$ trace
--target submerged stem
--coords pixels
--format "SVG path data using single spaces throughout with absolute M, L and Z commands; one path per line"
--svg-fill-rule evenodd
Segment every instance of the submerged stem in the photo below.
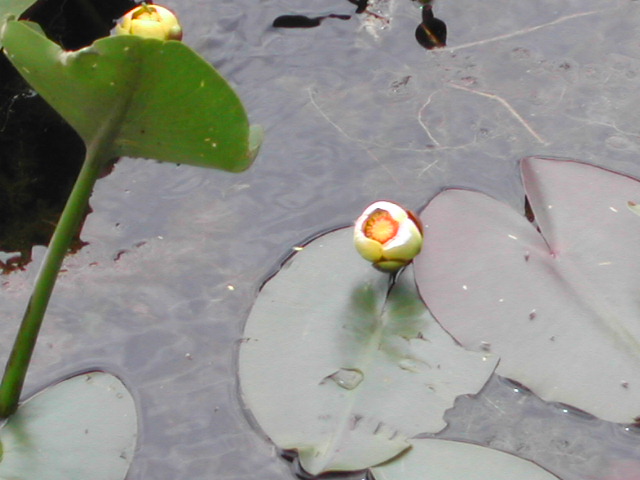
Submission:
M 0 386 L 0 418 L 6 418 L 15 412 L 38 335 L 47 306 L 65 255 L 85 213 L 93 188 L 106 160 L 102 144 L 96 148 L 88 148 L 83 165 L 54 232 L 38 275 L 11 352 Z

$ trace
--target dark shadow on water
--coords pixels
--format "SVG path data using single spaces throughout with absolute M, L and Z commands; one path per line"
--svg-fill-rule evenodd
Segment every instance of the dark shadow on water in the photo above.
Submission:
M 431 0 L 417 0 L 422 4 L 421 11 L 422 20 L 416 29 L 415 34 L 415 38 L 419 45 L 429 50 L 446 46 L 447 31 L 447 27 L 444 21 L 434 16 L 433 9 Z M 320 26 L 325 19 L 330 18 L 335 18 L 343 20 L 349 20 L 351 15 L 338 14 L 332 13 L 331 14 L 319 16 L 310 16 L 295 14 L 282 15 L 276 18 L 271 25 L 275 28 L 312 28 Z M 382 18 L 376 13 L 368 9 L 368 0 L 347 0 L 356 6 L 355 14 L 367 14 L 375 17 Z
M 329 15 L 314 17 L 310 17 L 302 15 L 283 15 L 275 19 L 273 23 L 273 28 L 311 28 L 319 26 L 322 22 L 324 20 L 328 18 L 334 18 L 344 20 L 348 20 L 352 17 L 350 15 L 330 14 Z
M 34 245 L 47 245 L 81 166 L 84 156 L 84 144 L 76 133 L 40 96 L 35 93 L 17 72 L 4 55 L 0 55 L 0 165 L 0 252 L 16 252 L 14 256 L 0 255 L 0 270 L 4 273 L 23 267 L 31 260 L 31 250 Z M 94 40 L 108 35 L 117 18 L 135 5 L 132 0 L 115 0 L 107 2 L 96 0 L 40 0 L 21 17 L 39 23 L 49 37 L 71 51 L 91 44 Z M 71 250 L 80 249 L 84 244 L 77 235 Z

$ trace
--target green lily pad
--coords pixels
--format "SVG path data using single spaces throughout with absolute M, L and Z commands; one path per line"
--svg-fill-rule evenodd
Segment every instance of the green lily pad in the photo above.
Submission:
M 443 415 L 458 395 L 473 394 L 480 390 L 496 366 L 497 357 L 490 354 L 469 352 L 460 347 L 434 320 L 418 295 L 411 268 L 406 269 L 389 292 L 389 276 L 374 269 L 358 255 L 353 245 L 353 229 L 342 229 L 320 237 L 294 256 L 262 289 L 247 321 L 239 358 L 239 371 L 243 398 L 258 424 L 280 449 L 297 451 L 302 468 L 312 474 L 330 471 L 363 469 L 390 459 L 411 446 L 407 439 L 423 432 L 438 432 L 446 426 Z
M 112 375 L 101 372 L 92 372 L 73 377 L 44 390 L 22 404 L 17 411 L 0 430 L 0 440 L 2 447 L 2 457 L 0 461 L 0 479 L 40 480 L 124 480 L 132 460 L 137 436 L 137 416 L 133 399 L 122 382 Z
M 9 21 L 4 28 L 1 36 L 8 58 L 38 93 L 59 112 L 79 134 L 89 148 L 99 143 L 111 145 L 106 157 L 132 156 L 237 171 L 246 170 L 256 155 L 261 138 L 261 129 L 250 129 L 246 113 L 237 95 L 211 65 L 182 42 L 146 39 L 131 35 L 104 38 L 85 48 L 70 52 L 63 50 L 25 22 Z
M 4 22 L 7 18 L 18 17 L 24 12 L 32 5 L 37 2 L 35 0 L 0 0 L 0 22 Z M 2 45 L 0 42 L 0 48 Z
M 558 477 L 531 462 L 507 453 L 473 444 L 460 442 L 436 439 L 412 439 L 413 449 L 398 459 L 372 469 L 375 480 L 515 480 L 558 480 Z

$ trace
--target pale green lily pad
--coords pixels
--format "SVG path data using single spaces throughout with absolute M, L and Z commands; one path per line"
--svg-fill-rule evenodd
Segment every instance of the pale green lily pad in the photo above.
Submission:
M 28 9 L 32 5 L 36 3 L 36 0 L 0 0 L 0 22 L 4 22 L 7 18 L 14 18 L 18 17 Z M 2 45 L 0 42 L 0 48 Z
M 418 295 L 410 268 L 404 271 L 388 295 L 389 276 L 374 269 L 355 252 L 352 229 L 342 229 L 320 237 L 294 256 L 262 289 L 247 322 L 240 351 L 239 368 L 243 398 L 258 424 L 280 449 L 298 451 L 301 466 L 312 475 L 327 471 L 364 469 L 392 458 L 410 446 L 408 439 L 421 432 L 438 432 L 446 426 L 443 415 L 458 395 L 477 393 L 495 369 L 497 357 L 490 354 L 469 352 L 460 347 L 433 319 Z
M 2 0 L 0 3 L 0 18 L 3 18 L 7 16 L 17 16 L 21 14 L 28 8 L 33 4 L 36 3 L 36 0 Z
M 633 178 L 580 162 L 531 157 L 521 161 L 523 183 L 535 217 L 535 225 L 513 209 L 481 193 L 456 189 L 445 190 L 431 201 L 421 215 L 426 228 L 425 247 L 415 262 L 420 290 L 439 322 L 464 346 L 471 349 L 489 348 L 502 358 L 497 373 L 524 384 L 544 400 L 565 403 L 612 422 L 631 423 L 640 413 L 640 307 L 638 286 L 640 282 L 640 219 L 632 207 L 640 201 L 640 182 Z
M 473 444 L 439 439 L 415 439 L 411 441 L 413 446 L 412 450 L 398 459 L 372 469 L 375 480 L 558 480 L 558 477 L 540 467 L 532 462 L 507 453 Z
M 101 372 L 92 372 L 73 377 L 44 390 L 22 404 L 17 411 L 0 430 L 0 441 L 2 445 L 2 458 L 0 462 L 0 479 L 13 480 L 124 480 L 132 460 L 137 436 L 137 416 L 133 399 L 121 381 L 112 375 Z
M 261 132 L 250 129 L 246 113 L 237 95 L 211 65 L 181 42 L 146 39 L 131 35 L 103 38 L 88 47 L 72 52 L 65 51 L 25 22 L 11 21 L 6 24 L 1 35 L 8 57 L 21 74 L 44 99 L 53 106 L 80 135 L 89 148 L 106 138 L 111 146 L 106 156 L 132 156 L 237 171 L 246 170 L 257 153 Z

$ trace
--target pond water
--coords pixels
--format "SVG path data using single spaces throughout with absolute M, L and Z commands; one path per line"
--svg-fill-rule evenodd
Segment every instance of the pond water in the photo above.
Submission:
M 345 0 L 327 0 L 321 5 L 300 0 L 195 0 L 166 2 L 183 20 L 186 41 L 217 67 L 235 85 L 253 121 L 265 128 L 265 142 L 254 166 L 242 175 L 140 160 L 122 159 L 111 174 L 98 182 L 82 237 L 89 245 L 68 259 L 50 305 L 27 384 L 29 392 L 74 371 L 100 366 L 119 375 L 133 391 L 141 411 L 141 439 L 128 479 L 294 479 L 289 466 L 247 420 L 238 398 L 235 357 L 244 322 L 262 282 L 293 249 L 315 233 L 351 223 L 366 205 L 378 199 L 391 199 L 417 210 L 444 187 L 461 186 L 479 190 L 522 210 L 524 201 L 517 160 L 532 154 L 574 158 L 640 177 L 640 111 L 637 107 L 640 66 L 640 2 L 583 0 L 523 2 L 463 0 L 433 4 L 435 13 L 448 25 L 447 48 L 427 51 L 414 40 L 421 19 L 419 4 L 408 0 L 380 0 L 371 7 L 379 15 L 354 14 L 356 6 Z M 640 434 L 632 427 L 609 424 L 543 402 L 496 377 L 475 399 L 461 397 L 447 416 L 450 426 L 439 436 L 476 441 L 532 459 L 566 480 L 618 478 L 607 473 L 640 457 Z M 7 353 L 43 254 L 39 246 L 28 269 L 1 278 L 0 347 Z M 328 18 L 312 29 L 274 29 L 271 22 L 285 13 L 310 16 L 353 15 L 347 20 Z

